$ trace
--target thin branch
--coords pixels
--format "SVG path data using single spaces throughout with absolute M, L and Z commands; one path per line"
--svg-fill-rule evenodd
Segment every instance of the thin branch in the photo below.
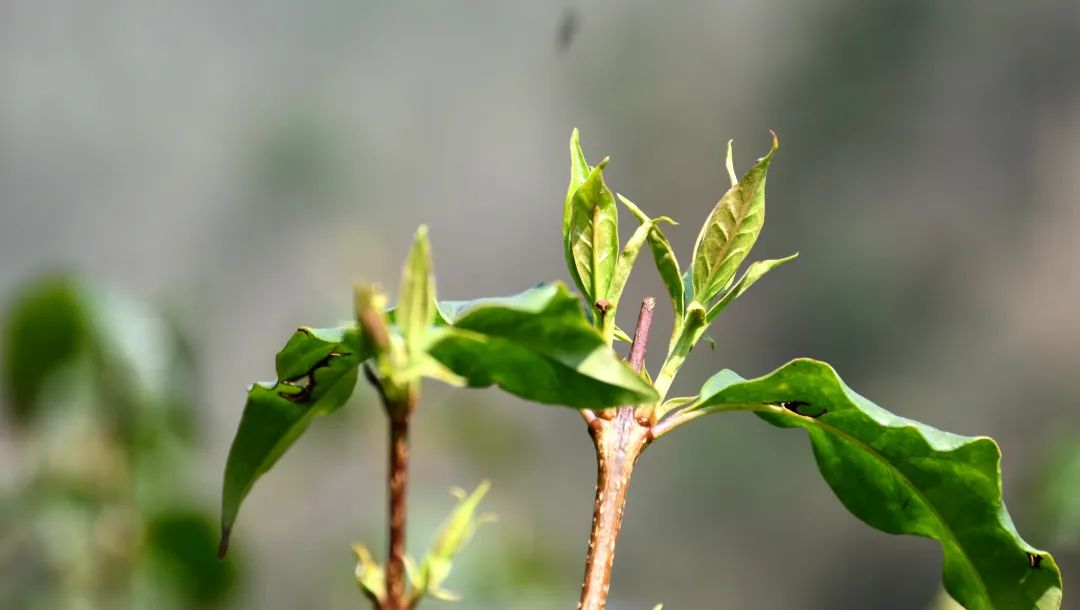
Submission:
M 635 371 L 640 373 L 643 369 L 647 345 L 656 303 L 655 298 L 648 297 L 643 300 L 631 346 L 630 352 L 628 360 L 630 365 Z
M 406 510 L 409 444 L 408 439 L 409 427 L 408 416 L 390 419 L 390 445 L 388 482 L 389 498 L 389 534 L 388 555 L 386 569 L 386 610 L 409 610 L 409 605 L 405 588 L 406 574 L 405 570 L 406 540 Z
M 391 398 L 386 387 L 369 364 L 364 363 L 364 375 L 376 389 L 382 401 L 389 420 L 389 465 L 387 477 L 388 497 L 388 552 L 386 568 L 386 595 L 380 610 L 410 610 L 410 603 L 406 594 L 406 573 L 405 566 L 407 519 L 407 501 L 409 446 L 409 420 L 415 405 L 415 394 L 407 391 L 402 395 L 406 397 L 400 400 Z
M 709 411 L 701 410 L 695 410 L 691 411 L 680 411 L 662 420 L 650 428 L 650 438 L 654 440 L 670 432 L 676 428 L 697 418 L 709 413 Z

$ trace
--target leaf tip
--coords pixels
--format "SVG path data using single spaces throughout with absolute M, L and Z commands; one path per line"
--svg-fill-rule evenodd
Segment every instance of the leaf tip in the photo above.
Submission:
M 429 230 L 426 224 L 420 224 L 415 233 L 414 242 L 416 246 L 427 249 L 430 247 Z
M 602 171 L 605 169 L 610 160 L 610 156 L 605 156 L 594 168 Z
M 223 524 L 221 528 L 221 535 L 219 545 L 217 551 L 217 555 L 218 559 L 224 559 L 228 551 L 231 535 L 231 526 Z
M 725 166 L 731 182 L 732 186 L 735 186 L 738 182 L 738 178 L 734 168 L 733 155 L 733 139 L 729 139 L 727 143 L 727 148 Z

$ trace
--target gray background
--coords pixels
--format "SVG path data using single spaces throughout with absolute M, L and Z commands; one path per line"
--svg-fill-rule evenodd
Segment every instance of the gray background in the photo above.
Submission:
M 43 269 L 72 268 L 159 305 L 181 320 L 198 356 L 204 457 L 197 465 L 208 507 L 216 503 L 222 465 L 249 381 L 272 377 L 272 356 L 297 324 L 329 325 L 349 316 L 352 281 L 375 280 L 392 290 L 412 232 L 422 222 L 431 228 L 440 296 L 457 299 L 518 291 L 540 280 L 565 279 L 559 232 L 570 128 L 580 126 L 589 160 L 610 155 L 609 183 L 653 215 L 668 214 L 683 224 L 668 231 L 685 265 L 700 223 L 725 188 L 724 143 L 734 137 L 737 166 L 743 170 L 767 149 L 772 128 L 782 142 L 769 179 L 768 218 L 755 258 L 802 254 L 736 303 L 714 328 L 718 348 L 695 353 L 674 391 L 687 394 L 720 367 L 758 376 L 796 355 L 826 358 L 860 392 L 901 414 L 962 434 L 992 434 L 1004 449 L 1006 497 L 1020 529 L 1032 543 L 1055 550 L 1067 578 L 1080 572 L 1077 550 L 1057 549 L 1041 527 L 1031 491 L 1049 447 L 1078 431 L 1080 248 L 1080 3 L 1062 1 L 994 2 L 907 0 L 526 3 L 210 2 L 6 2 L 0 3 L 0 297 Z M 941 565 L 936 543 L 875 533 L 844 512 L 818 475 L 804 436 L 737 415 L 703 420 L 652 447 L 639 464 L 615 570 L 611 609 L 680 608 L 920 609 L 933 597 Z M 452 501 L 446 489 L 493 479 L 488 506 L 501 520 L 482 531 L 450 580 L 468 608 L 570 608 L 578 595 L 596 468 L 580 418 L 564 409 L 528 405 L 495 392 L 446 391 L 432 384 L 416 422 L 412 503 L 414 553 L 421 550 Z M 363 387 L 351 408 L 318 423 L 249 497 L 235 537 L 249 576 L 235 609 L 354 608 L 365 604 L 351 579 L 350 541 L 382 545 L 384 441 L 374 395 Z M 626 301 L 665 293 L 647 263 L 633 279 Z M 566 46 L 556 36 L 569 11 L 577 33 Z M 0 435 L 0 458 L 17 465 L 15 456 Z M 664 314 L 655 331 L 665 337 L 671 321 Z

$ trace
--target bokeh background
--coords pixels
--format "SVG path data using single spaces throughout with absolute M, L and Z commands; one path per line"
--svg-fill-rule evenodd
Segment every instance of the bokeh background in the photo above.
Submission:
M 767 223 L 753 258 L 802 255 L 760 283 L 713 326 L 717 347 L 696 352 L 673 391 L 691 394 L 706 376 L 725 366 L 752 377 L 802 354 L 831 361 L 849 384 L 889 409 L 957 433 L 994 435 L 1004 451 L 1005 495 L 1019 529 L 1029 541 L 1055 553 L 1070 591 L 1080 587 L 1080 516 L 1062 511 L 1080 504 L 1080 320 L 1080 3 L 1065 1 L 992 2 L 915 0 L 509 3 L 6 1 L 0 7 L 0 316 L 11 316 L 20 290 L 43 274 L 61 270 L 138 302 L 167 320 L 186 364 L 180 410 L 194 423 L 172 467 L 186 489 L 181 502 L 215 518 L 222 468 L 249 382 L 273 377 L 273 355 L 298 324 L 329 325 L 350 317 L 352 282 L 363 278 L 396 290 L 399 266 L 417 224 L 431 227 L 440 297 L 458 299 L 516 292 L 541 280 L 565 279 L 559 230 L 568 172 L 567 139 L 577 125 L 590 162 L 610 154 L 608 182 L 652 215 L 670 215 L 683 224 L 667 231 L 685 265 L 702 219 L 725 189 L 724 145 L 732 137 L 740 171 L 767 150 L 772 128 L 782 147 L 770 173 Z M 935 543 L 873 532 L 844 511 L 818 476 L 804 435 L 737 415 L 703 420 L 651 448 L 638 466 L 616 564 L 610 608 L 885 609 L 925 608 L 936 595 L 941 555 Z M 449 391 L 432 384 L 414 426 L 411 546 L 419 554 L 452 504 L 449 488 L 493 481 L 486 507 L 501 519 L 484 528 L 457 565 L 449 587 L 466 595 L 461 608 L 570 609 L 578 598 L 595 474 L 591 444 L 576 413 L 526 404 L 493 391 Z M 348 408 L 319 422 L 256 488 L 241 512 L 226 595 L 192 599 L 179 607 L 248 610 L 367 607 L 352 578 L 351 542 L 383 547 L 383 422 L 372 391 L 362 386 Z M 22 426 L 9 408 L 0 426 L 0 490 L 10 510 L 0 549 L 41 550 L 23 530 L 31 515 L 17 501 L 42 475 L 42 430 Z M 665 291 L 644 256 L 625 302 Z M 105 604 L 90 597 L 64 608 L 137 607 L 122 595 Z M 0 590 L 27 584 L 24 571 L 3 569 Z M 25 608 L 56 606 L 25 592 Z M 93 519 L 70 536 L 96 536 Z M 654 332 L 665 336 L 671 321 L 662 315 Z M 105 561 L 90 541 L 86 561 Z M 63 556 L 68 538 L 47 547 Z M 27 565 L 23 553 L 3 565 Z

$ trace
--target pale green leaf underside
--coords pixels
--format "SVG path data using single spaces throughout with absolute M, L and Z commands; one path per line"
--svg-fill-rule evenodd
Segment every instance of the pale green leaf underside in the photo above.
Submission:
M 449 313 L 455 308 L 439 304 L 444 317 L 452 326 L 443 326 L 433 340 L 430 353 L 452 372 L 462 377 L 472 387 L 495 385 L 525 399 L 580 408 L 595 408 L 652 402 L 657 399 L 655 391 L 624 362 L 586 321 L 579 301 L 560 282 L 534 288 L 514 297 L 483 300 Z
M 654 261 L 660 276 L 669 294 L 676 317 L 681 317 L 685 309 L 684 290 L 682 275 L 674 250 L 659 226 L 659 219 L 650 219 L 637 205 L 621 195 L 617 195 L 619 199 L 643 226 L 651 224 L 647 239 Z M 673 220 L 663 217 L 665 221 L 675 224 Z
M 767 169 L 777 149 L 777 141 L 774 135 L 773 146 L 766 156 L 759 160 L 747 174 L 726 192 L 706 219 L 695 245 L 691 272 L 694 293 L 699 302 L 707 305 L 714 295 L 725 289 L 756 241 L 764 222 L 765 210 L 765 186 Z
M 745 381 L 730 371 L 721 371 L 704 385 L 699 403 L 689 408 L 712 411 L 753 410 L 772 425 L 807 429 L 820 471 L 841 502 L 860 519 L 883 532 L 931 537 L 941 542 L 944 553 L 943 582 L 948 592 L 969 610 L 1056 610 L 1061 604 L 1061 575 L 1052 556 L 1027 544 L 1018 534 L 1002 500 L 999 448 L 991 438 L 954 435 L 890 413 L 849 389 L 828 364 L 800 358 L 761 378 Z
M 250 388 L 239 426 L 228 455 L 223 485 L 221 517 L 223 553 L 241 504 L 258 478 L 268 471 L 305 430 L 315 416 L 334 411 L 345 403 L 355 388 L 359 364 L 371 356 L 370 351 L 353 324 L 331 329 L 316 329 L 302 328 L 295 333 L 277 356 L 278 381 L 271 383 L 257 383 Z
M 641 223 L 620 252 L 608 295 L 608 300 L 614 305 L 618 304 L 622 294 L 641 249 L 645 244 L 647 240 L 655 240 L 652 234 L 657 231 L 660 223 L 677 224 L 670 218 L 665 216 L 654 219 L 649 218 L 635 205 L 623 196 L 617 196 Z

